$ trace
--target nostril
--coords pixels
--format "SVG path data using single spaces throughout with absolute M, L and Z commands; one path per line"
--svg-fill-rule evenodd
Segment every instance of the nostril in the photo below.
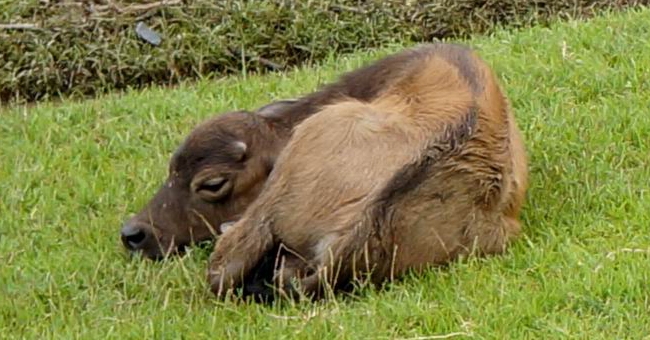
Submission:
M 145 239 L 147 235 L 144 229 L 140 228 L 131 225 L 127 225 L 122 228 L 121 233 L 122 238 L 123 242 L 127 248 L 136 249 L 140 248 Z
M 134 246 L 139 244 L 144 240 L 146 236 L 144 232 L 142 231 L 138 231 L 136 234 L 130 235 L 126 237 L 127 241 L 132 245 Z

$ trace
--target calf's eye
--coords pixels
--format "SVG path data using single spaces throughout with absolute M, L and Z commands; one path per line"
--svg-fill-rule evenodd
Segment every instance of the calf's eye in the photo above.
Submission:
M 223 187 L 227 180 L 225 178 L 221 177 L 211 179 L 207 180 L 200 184 L 199 189 L 200 190 L 204 190 L 212 192 L 216 192 L 221 188 Z
M 212 178 L 208 178 L 193 185 L 195 193 L 204 200 L 210 202 L 214 202 L 228 195 L 232 189 L 232 182 L 224 177 L 214 177 Z

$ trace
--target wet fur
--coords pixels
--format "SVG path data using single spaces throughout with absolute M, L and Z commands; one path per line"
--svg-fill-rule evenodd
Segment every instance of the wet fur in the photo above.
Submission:
M 303 121 L 279 156 L 272 172 L 259 196 L 247 209 L 240 220 L 219 238 L 211 255 L 208 274 L 212 291 L 220 297 L 248 282 L 247 278 L 281 245 L 303 259 L 302 270 L 294 278 L 299 284 L 286 283 L 292 278 L 284 276 L 279 288 L 290 296 L 306 295 L 319 298 L 329 289 L 336 290 L 363 276 L 377 284 L 402 275 L 408 271 L 420 271 L 433 265 L 446 264 L 464 254 L 488 255 L 502 253 L 511 240 L 520 233 L 519 212 L 524 200 L 527 183 L 527 162 L 523 142 L 505 96 L 502 92 L 492 71 L 472 50 L 459 45 L 437 44 L 423 46 L 401 54 L 413 56 L 409 62 L 394 70 L 392 81 L 384 83 L 376 96 L 366 101 L 344 96 Z

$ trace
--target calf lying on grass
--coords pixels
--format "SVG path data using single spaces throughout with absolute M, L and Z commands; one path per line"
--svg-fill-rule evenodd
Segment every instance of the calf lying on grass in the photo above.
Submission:
M 140 251 L 149 258 L 160 259 L 168 255 L 178 253 L 191 244 L 212 238 L 219 234 L 218 226 L 222 223 L 236 220 L 250 203 L 256 198 L 274 165 L 277 156 L 290 137 L 293 127 L 325 105 L 347 97 L 363 100 L 370 100 L 397 78 L 403 69 L 409 66 L 418 54 L 407 52 L 393 55 L 344 75 L 337 81 L 299 99 L 278 101 L 263 107 L 253 113 L 241 111 L 227 113 L 208 120 L 196 127 L 172 156 L 168 177 L 146 206 L 137 214 L 125 223 L 121 231 L 121 238 L 126 248 L 132 251 Z
M 363 277 L 376 284 L 402 275 L 407 271 L 420 271 L 431 265 L 445 264 L 463 254 L 487 255 L 501 253 L 520 230 L 519 212 L 524 200 L 527 184 L 527 162 L 523 142 L 506 98 L 489 66 L 472 51 L 461 46 L 440 44 L 424 46 L 404 53 L 412 57 L 377 96 L 367 101 L 343 97 L 306 119 L 296 127 L 290 140 L 280 153 L 273 170 L 258 197 L 246 210 L 240 219 L 219 237 L 211 254 L 208 275 L 212 291 L 220 298 L 245 283 L 268 253 L 285 246 L 292 255 L 287 274 L 277 275 L 276 286 L 289 295 L 322 297 L 326 288 L 335 290 Z

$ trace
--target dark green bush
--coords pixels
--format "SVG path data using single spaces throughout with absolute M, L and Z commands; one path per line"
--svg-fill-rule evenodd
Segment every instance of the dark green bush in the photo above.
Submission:
M 111 1 L 32 1 L 0 1 L 0 45 L 0 100 L 20 99 L 30 101 L 62 95 L 71 96 L 92 95 L 114 89 L 136 88 L 149 84 L 175 84 L 180 80 L 224 75 L 245 69 L 249 71 L 278 70 L 305 62 L 319 61 L 331 53 L 345 53 L 361 48 L 372 48 L 388 43 L 410 41 L 421 42 L 446 37 L 465 37 L 471 33 L 487 33 L 497 24 L 515 27 L 545 23 L 554 18 L 576 17 L 583 18 L 605 9 L 617 9 L 647 4 L 650 0 L 541 0 L 533 1 L 511 0 L 441 0 L 437 1 L 351 0 L 197 0 L 193 1 L 169 0 L 164 2 L 115 0 Z M 151 45 L 136 36 L 135 27 L 140 20 L 163 36 L 160 46 Z M 32 25 L 20 27 L 16 23 Z

